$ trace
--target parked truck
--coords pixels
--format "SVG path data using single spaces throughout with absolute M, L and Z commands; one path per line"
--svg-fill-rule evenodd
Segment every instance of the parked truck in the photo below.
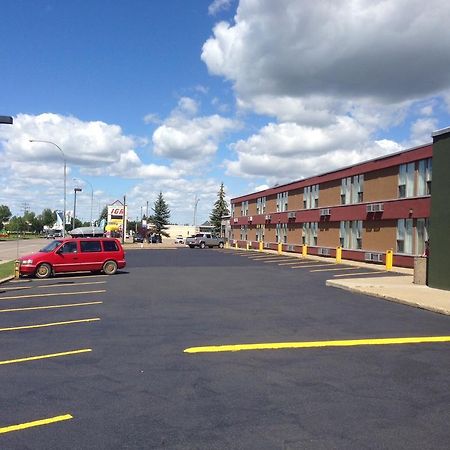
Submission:
M 197 247 L 201 248 L 205 248 L 207 247 L 211 248 L 215 247 L 222 248 L 224 247 L 224 238 L 214 236 L 210 233 L 197 233 L 197 234 L 186 239 L 186 244 L 191 248 Z

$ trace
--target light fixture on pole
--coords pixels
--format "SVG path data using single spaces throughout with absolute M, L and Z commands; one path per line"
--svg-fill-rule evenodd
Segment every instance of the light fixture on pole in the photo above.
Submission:
M 86 183 L 90 186 L 91 190 L 91 202 L 90 221 L 90 225 L 92 226 L 94 225 L 93 220 L 93 187 L 91 183 L 88 180 L 79 178 L 73 178 L 74 181 L 81 181 Z
M 10 116 L 0 116 L 0 124 L 8 124 L 12 125 L 13 123 L 13 118 Z
M 73 220 L 72 229 L 75 229 L 76 211 L 76 202 L 77 192 L 82 192 L 82 189 L 80 188 L 75 187 L 74 190 L 74 203 Z
M 66 216 L 66 191 L 67 169 L 67 165 L 66 156 L 62 149 L 56 144 L 54 142 L 42 140 L 29 140 L 29 142 L 36 143 L 45 143 L 53 145 L 58 148 L 58 149 L 61 153 L 63 155 L 64 165 L 64 201 L 63 222 L 63 227 L 62 234 L 64 238 L 65 236 Z

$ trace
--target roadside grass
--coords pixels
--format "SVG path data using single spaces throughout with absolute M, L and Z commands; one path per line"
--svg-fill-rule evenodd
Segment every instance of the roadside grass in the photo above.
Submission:
M 0 279 L 1 279 L 14 275 L 15 261 L 11 261 L 4 263 L 0 263 Z

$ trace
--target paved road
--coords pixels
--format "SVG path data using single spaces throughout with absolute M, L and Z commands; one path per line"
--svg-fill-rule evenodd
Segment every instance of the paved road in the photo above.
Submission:
M 6 283 L 0 286 L 0 309 L 92 303 L 51 309 L 0 312 L 1 361 L 9 361 L 28 356 L 87 350 L 83 353 L 0 365 L 0 427 L 56 417 L 59 422 L 0 434 L 0 448 L 15 449 L 162 449 L 447 449 L 450 438 L 450 343 L 247 351 L 222 353 L 186 354 L 184 348 L 207 345 L 449 335 L 450 318 L 392 303 L 323 286 L 331 272 L 318 272 L 327 266 L 292 269 L 287 260 L 251 259 L 229 251 L 180 249 L 169 251 L 129 250 L 127 270 L 112 277 L 82 276 Z M 46 327 L 16 329 L 39 324 Z
M 6 260 L 10 260 L 15 259 L 20 256 L 37 251 L 48 243 L 50 241 L 43 239 L 20 239 L 12 241 L 6 240 L 0 240 L 0 261 Z

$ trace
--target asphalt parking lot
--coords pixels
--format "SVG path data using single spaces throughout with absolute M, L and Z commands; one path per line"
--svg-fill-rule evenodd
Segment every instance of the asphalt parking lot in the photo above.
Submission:
M 450 342 L 380 343 L 377 339 L 449 336 L 450 317 L 324 286 L 325 280 L 336 275 L 356 276 L 367 269 L 241 252 L 182 248 L 174 250 L 128 250 L 126 270 L 110 277 L 94 275 L 59 276 L 48 280 L 21 279 L 0 285 L 0 380 L 1 386 L 0 449 L 151 449 L 447 449 L 450 438 Z M 241 350 L 242 344 L 267 344 L 296 343 L 296 348 Z M 237 345 L 233 351 L 217 352 L 221 345 Z M 327 342 L 325 347 L 310 348 L 304 343 Z M 192 348 L 200 353 L 186 353 Z

